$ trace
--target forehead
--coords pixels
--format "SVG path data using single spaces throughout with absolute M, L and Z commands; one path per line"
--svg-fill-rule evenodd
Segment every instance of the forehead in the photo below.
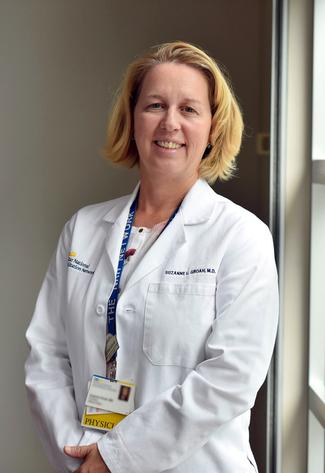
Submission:
M 141 87 L 140 95 L 168 95 L 175 94 L 185 96 L 190 96 L 194 98 L 208 99 L 209 95 L 208 81 L 204 74 L 196 68 L 188 65 L 176 63 L 163 63 L 152 67 L 147 73 L 144 78 Z

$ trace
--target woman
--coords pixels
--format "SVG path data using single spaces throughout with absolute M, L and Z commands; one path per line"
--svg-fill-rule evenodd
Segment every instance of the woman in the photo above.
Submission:
M 258 390 L 265 379 L 274 344 L 277 322 L 277 281 L 271 236 L 266 226 L 252 214 L 217 194 L 207 184 L 230 176 L 241 143 L 242 119 L 236 100 L 215 62 L 203 51 L 187 43 L 175 42 L 157 46 L 130 65 L 115 105 L 109 127 L 107 152 L 110 159 L 122 164 L 139 166 L 140 183 L 131 195 L 82 209 L 66 224 L 40 293 L 27 338 L 32 350 L 26 365 L 26 383 L 32 408 L 48 455 L 57 470 L 96 473 L 155 473 L 167 471 L 182 473 L 230 473 L 258 471 L 250 448 L 248 431 L 250 414 Z M 135 410 L 106 433 L 80 427 L 89 382 L 93 374 L 113 377 L 136 384 Z

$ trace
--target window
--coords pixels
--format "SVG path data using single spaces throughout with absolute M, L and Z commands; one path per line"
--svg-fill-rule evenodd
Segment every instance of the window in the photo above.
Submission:
M 310 338 L 309 361 L 309 417 L 308 460 L 308 473 L 318 473 L 325 470 L 325 357 L 325 221 L 325 131 L 324 127 L 325 119 L 325 57 L 324 53 L 325 45 L 325 0 L 315 0 L 314 9 L 314 43 L 313 66 L 313 119 L 312 142 L 312 197 L 311 220 L 311 261 L 310 284 Z

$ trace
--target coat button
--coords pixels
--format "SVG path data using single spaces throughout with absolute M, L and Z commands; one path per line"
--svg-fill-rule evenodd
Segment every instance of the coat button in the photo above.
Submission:
M 100 304 L 98 304 L 96 308 L 96 311 L 97 315 L 101 316 L 102 315 L 105 313 L 105 309 L 104 305 Z
M 127 306 L 123 309 L 127 312 L 133 312 L 135 311 L 135 307 L 132 305 L 128 305 L 130 306 Z

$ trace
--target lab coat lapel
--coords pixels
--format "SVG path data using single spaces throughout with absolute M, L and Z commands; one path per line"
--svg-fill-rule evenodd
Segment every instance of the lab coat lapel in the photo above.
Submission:
M 173 220 L 168 225 L 144 256 L 132 273 L 126 283 L 125 288 L 126 289 L 132 286 L 163 264 L 169 259 L 171 255 L 175 254 L 182 245 L 186 242 L 182 213 L 178 211 Z
M 118 263 L 119 256 L 121 248 L 122 240 L 130 208 L 138 192 L 139 183 L 129 197 L 119 202 L 105 215 L 104 220 L 109 223 L 110 227 L 108 231 L 108 236 L 106 240 L 106 251 L 110 261 L 114 275 L 114 280 L 115 280 Z

